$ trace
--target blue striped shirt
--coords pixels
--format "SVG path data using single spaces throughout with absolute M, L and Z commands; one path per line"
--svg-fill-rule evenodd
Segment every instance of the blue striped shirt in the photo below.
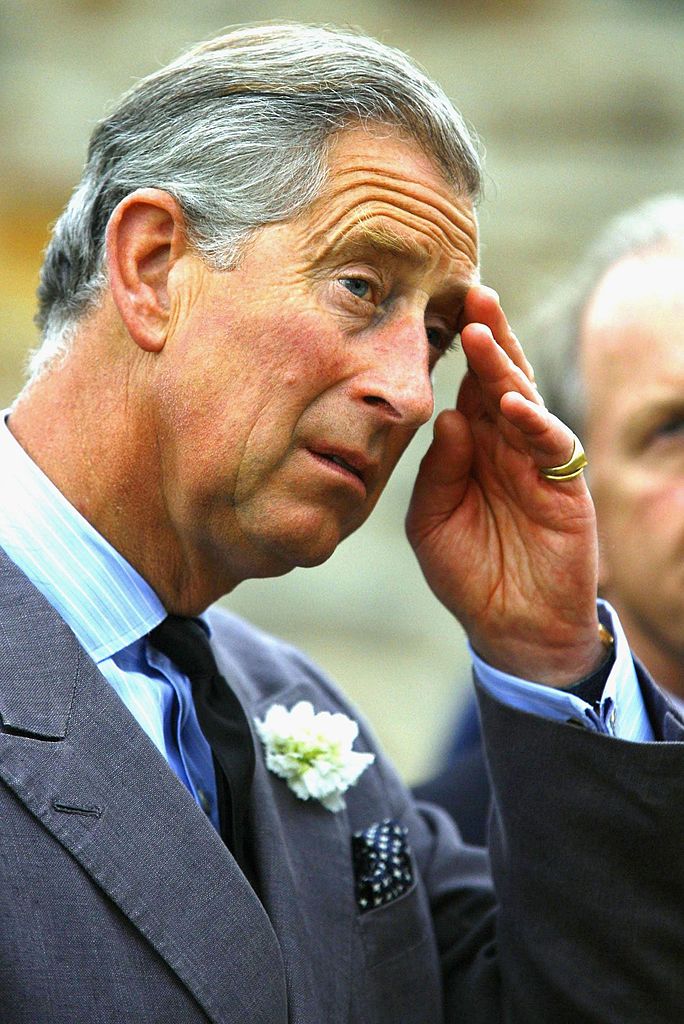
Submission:
M 6 424 L 6 411 L 0 421 L 0 545 L 66 622 L 95 664 L 217 828 L 219 823 L 212 753 L 199 727 L 188 680 L 169 659 L 151 645 L 146 635 L 166 617 L 166 611 L 154 591 L 132 566 L 84 519 L 17 443 Z

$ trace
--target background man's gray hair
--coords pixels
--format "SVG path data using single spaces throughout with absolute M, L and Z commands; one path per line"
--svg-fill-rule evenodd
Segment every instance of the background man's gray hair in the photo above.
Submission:
M 286 24 L 245 27 L 197 46 L 132 88 L 94 130 L 82 179 L 54 229 L 41 272 L 37 321 L 44 340 L 29 367 L 33 375 L 67 349 L 75 324 L 98 298 L 105 284 L 104 242 L 107 223 L 118 202 L 139 187 L 157 187 L 174 195 L 184 212 L 190 243 L 214 267 L 226 270 L 235 264 L 242 244 L 258 226 L 292 218 L 319 195 L 327 177 L 326 157 L 333 134 L 348 125 L 361 122 L 396 126 L 420 143 L 455 189 L 475 201 L 481 189 L 481 169 L 476 145 L 463 120 L 442 91 L 405 54 L 351 30 Z
M 548 407 L 581 437 L 584 432 L 585 396 L 579 368 L 578 352 L 583 314 L 600 282 L 610 268 L 623 258 L 670 245 L 681 246 L 684 242 L 684 195 L 667 195 L 651 199 L 612 220 L 589 248 L 569 280 L 540 309 L 533 317 L 526 337 L 531 342 L 538 385 Z

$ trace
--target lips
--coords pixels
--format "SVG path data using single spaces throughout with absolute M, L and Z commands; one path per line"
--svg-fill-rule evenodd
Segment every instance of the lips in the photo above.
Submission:
M 361 452 L 326 444 L 316 444 L 308 447 L 309 452 L 318 460 L 326 464 L 334 471 L 348 478 L 356 478 L 364 488 L 364 493 L 368 489 L 375 465 Z
M 361 472 L 349 462 L 340 456 L 338 455 L 323 455 L 323 457 L 345 469 L 357 476 L 363 483 L 363 476 Z

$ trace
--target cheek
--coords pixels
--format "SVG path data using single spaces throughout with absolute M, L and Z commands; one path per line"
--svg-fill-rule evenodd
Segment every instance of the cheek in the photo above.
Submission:
M 596 501 L 597 514 L 603 542 L 612 549 L 612 560 L 619 560 L 630 551 L 645 562 L 652 561 L 650 556 L 666 560 L 681 554 L 684 547 L 684 482 L 642 481 L 641 486 L 612 491 L 608 494 L 599 492 Z
M 320 380 L 324 384 L 332 384 L 344 375 L 349 356 L 348 348 L 333 329 L 316 315 L 300 315 L 296 317 L 280 316 L 269 324 L 270 341 L 275 343 L 275 352 L 271 344 L 271 363 L 279 366 L 282 381 L 289 384 Z
M 648 561 L 654 559 L 661 567 L 664 574 L 670 572 L 684 561 L 684 482 L 676 485 L 663 486 L 646 495 L 639 504 L 638 514 L 635 518 L 635 529 L 639 538 L 638 543 L 641 550 L 646 549 Z
M 634 496 L 632 518 L 635 528 L 641 527 L 646 530 L 667 529 L 680 534 L 684 529 L 684 480 L 675 482 L 668 480 L 650 485 Z

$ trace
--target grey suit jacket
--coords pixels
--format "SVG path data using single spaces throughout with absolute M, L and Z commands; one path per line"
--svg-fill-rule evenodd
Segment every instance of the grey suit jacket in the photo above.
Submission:
M 684 992 L 681 969 L 681 859 L 682 811 L 672 805 L 674 778 L 681 779 L 680 742 L 635 746 L 513 712 L 483 697 L 483 718 L 497 797 L 492 853 L 501 905 L 496 912 L 484 854 L 463 846 L 448 818 L 436 809 L 416 806 L 381 753 L 348 795 L 348 810 L 333 815 L 314 802 L 301 802 L 264 765 L 258 740 L 250 825 L 257 860 L 259 900 L 210 823 L 55 612 L 0 552 L 0 1020 L 8 1024 L 196 1024 L 412 1024 L 518 1022 L 677 1021 Z M 213 641 L 220 666 L 252 720 L 274 703 L 311 699 L 316 709 L 350 711 L 342 696 L 299 652 L 223 613 L 213 613 Z M 406 825 L 417 879 L 410 891 L 387 905 L 360 915 L 354 898 L 351 834 L 388 817 Z M 681 740 L 682 724 L 663 706 L 662 725 Z M 376 749 L 369 731 L 363 727 L 357 749 Z

